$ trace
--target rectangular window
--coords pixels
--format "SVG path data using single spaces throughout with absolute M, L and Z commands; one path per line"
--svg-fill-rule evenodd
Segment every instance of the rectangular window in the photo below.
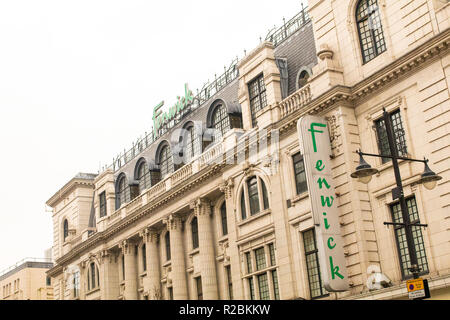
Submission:
M 198 278 L 195 278 L 197 293 L 197 300 L 203 300 L 202 284 L 201 277 L 196 277 Z
M 272 277 L 274 292 L 274 296 L 275 300 L 279 300 L 280 299 L 279 292 L 279 288 L 278 281 L 277 272 L 278 271 L 274 270 L 272 272 Z
M 268 284 L 267 273 L 263 273 L 263 274 L 257 276 L 259 289 L 260 300 L 270 300 L 269 286 Z
M 168 289 L 168 300 L 173 300 L 173 289 L 174 288 L 170 287 Z
M 100 218 L 103 217 L 105 217 L 107 215 L 106 198 L 106 194 L 107 193 L 103 192 L 99 195 L 100 207 Z
M 403 278 L 409 278 L 413 276 L 409 269 L 411 265 L 405 229 L 405 226 L 395 226 L 394 228 L 399 254 L 400 264 Z M 427 260 L 422 233 L 421 227 L 412 226 L 413 237 L 420 273 L 425 274 L 429 272 Z M 420 221 L 415 197 L 406 199 L 406 203 L 408 211 L 409 217 L 411 223 L 420 223 Z M 400 203 L 390 205 L 394 223 L 403 223 L 403 220 Z
M 248 280 L 250 293 L 250 300 L 255 300 L 255 296 L 254 287 L 253 278 L 249 278 Z
M 226 205 L 225 202 L 224 202 L 220 210 L 221 214 L 222 230 L 222 235 L 224 236 L 228 234 L 227 219 L 226 209 Z
M 141 251 L 142 249 L 142 257 L 143 271 L 146 271 L 147 269 L 146 248 L 146 244 L 143 244 Z
M 75 272 L 73 278 L 73 288 L 74 298 L 78 298 L 79 297 L 80 283 L 80 274 L 79 272 Z
M 405 132 L 403 128 L 400 110 L 396 110 L 390 114 L 390 118 L 392 126 L 394 137 L 395 144 L 398 152 L 399 156 L 407 156 L 407 149 L 405 136 Z M 380 154 L 385 155 L 391 155 L 389 145 L 386 128 L 384 121 L 384 119 L 380 119 L 375 121 L 379 150 Z M 392 160 L 389 158 L 382 158 L 382 162 L 383 164 Z
M 321 297 L 327 294 L 323 286 L 323 283 L 321 277 L 319 261 L 318 256 L 318 251 L 316 242 L 314 228 L 303 233 L 304 246 L 306 262 L 309 283 L 310 293 L 312 299 L 316 298 Z
M 251 254 L 250 252 L 246 252 L 245 254 L 247 266 L 247 273 L 252 273 L 252 267 Z
M 264 81 L 263 74 L 262 74 L 248 84 L 250 103 L 250 107 L 252 122 L 252 126 L 255 127 L 257 123 L 256 122 L 256 113 L 260 110 L 267 106 L 266 90 Z
M 293 156 L 294 172 L 295 176 L 296 190 L 297 194 L 301 194 L 307 191 L 307 185 L 305 169 L 303 156 L 299 153 L 298 153 Z
M 265 253 L 264 247 L 262 247 L 260 248 L 255 250 L 256 264 L 256 270 L 258 271 L 263 269 L 266 268 Z
M 233 300 L 233 290 L 232 281 L 231 268 L 230 266 L 226 266 L 225 269 L 227 279 L 228 291 L 229 300 Z
M 271 266 L 275 266 L 276 264 L 275 252 L 275 248 L 273 243 L 272 243 L 270 244 L 269 245 L 270 261 Z

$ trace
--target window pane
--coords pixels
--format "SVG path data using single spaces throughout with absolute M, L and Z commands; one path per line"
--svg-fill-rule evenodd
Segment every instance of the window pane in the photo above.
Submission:
M 230 121 L 228 113 L 225 106 L 223 105 L 218 105 L 214 111 L 212 119 L 212 125 L 215 130 L 215 141 L 217 141 L 221 139 L 224 134 L 230 130 Z
M 259 270 L 266 268 L 265 253 L 264 247 L 262 247 L 260 248 L 255 250 L 256 264 L 256 269 Z
M 413 276 L 409 269 L 411 266 L 406 233 L 404 226 L 397 226 L 395 229 L 395 234 L 399 253 L 399 257 L 402 273 L 404 278 Z M 413 227 L 412 231 L 416 254 L 421 274 L 422 273 L 428 273 L 428 265 L 427 260 L 421 227 Z M 406 200 L 410 222 L 413 223 L 420 223 L 415 197 L 413 197 Z M 401 205 L 398 203 L 390 206 L 393 217 L 393 221 L 396 223 L 403 223 L 403 219 L 401 211 Z
M 262 192 L 263 194 L 263 200 L 264 210 L 268 209 L 269 207 L 269 205 L 267 191 L 264 181 L 261 179 L 260 178 Z
M 249 283 L 250 297 L 251 300 L 255 300 L 255 296 L 254 287 L 253 278 L 249 278 L 248 281 Z
M 143 271 L 146 271 L 147 269 L 146 252 L 146 244 L 143 244 L 141 251 L 142 249 L 142 257 L 143 267 Z
M 245 254 L 246 258 L 247 268 L 247 273 L 252 273 L 252 267 L 251 256 L 250 252 L 246 252 Z
M 104 192 L 102 192 L 99 197 L 100 203 L 100 217 L 105 217 L 107 215 L 106 206 L 106 193 Z
M 267 102 L 266 91 L 263 75 L 262 74 L 248 84 L 250 103 L 250 107 L 252 122 L 252 126 L 255 127 L 256 125 L 256 113 L 260 110 L 267 106 Z
M 195 249 L 199 247 L 198 229 L 198 222 L 196 217 L 192 220 L 191 224 L 192 238 L 193 249 Z
M 165 236 L 166 253 L 166 260 L 171 260 L 171 256 L 170 243 L 170 234 L 168 231 Z
M 400 110 L 397 110 L 390 115 L 392 127 L 394 135 L 395 144 L 397 148 L 398 154 L 400 156 L 407 156 L 407 151 L 405 135 L 402 123 L 400 112 Z M 391 155 L 387 134 L 386 127 L 383 118 L 375 122 L 376 129 L 377 133 L 378 143 L 380 154 L 387 155 Z M 382 163 L 386 163 L 392 160 L 389 158 L 382 158 Z
M 160 154 L 159 159 L 159 163 L 161 175 L 162 179 L 163 178 L 167 175 L 173 172 L 174 169 L 171 151 L 169 146 L 164 146 L 161 151 Z
M 271 266 L 275 266 L 276 264 L 275 252 L 275 248 L 273 243 L 272 243 L 270 244 L 269 244 L 270 260 Z
M 220 212 L 221 210 L 222 231 L 222 235 L 227 235 L 228 233 L 227 223 L 226 206 L 225 202 L 224 202 L 221 207 Z
M 307 184 L 305 170 L 303 158 L 301 154 L 299 153 L 298 153 L 293 156 L 294 170 L 297 194 L 300 194 L 307 191 Z
M 361 48 L 364 63 L 368 62 L 385 51 L 386 51 L 386 44 L 384 38 L 383 30 L 381 22 L 379 9 L 377 0 L 361 0 L 357 6 L 356 15 Z
M 311 299 L 322 296 L 327 293 L 323 287 L 320 271 L 319 261 L 317 251 L 318 253 L 315 237 L 314 229 L 304 232 L 303 235 L 306 262 L 307 268 Z
M 270 299 L 269 286 L 268 287 L 267 273 L 263 273 L 257 277 L 258 281 L 259 291 L 260 296 L 260 300 L 268 300 Z
M 246 212 L 245 199 L 245 194 L 244 190 L 242 190 L 241 195 L 240 204 L 241 202 L 241 210 L 242 220 L 245 220 L 247 216 Z
M 280 299 L 279 292 L 279 286 L 278 282 L 277 271 L 275 270 L 273 271 L 272 272 L 273 285 L 274 291 L 274 296 L 275 300 L 279 300 Z
M 259 212 L 260 210 L 259 204 L 258 189 L 256 176 L 247 181 L 248 192 L 250 207 L 250 214 L 253 215 Z
M 231 268 L 230 266 L 226 266 L 225 268 L 226 272 L 228 287 L 228 292 L 230 301 L 231 300 L 233 300 L 233 290 L 232 283 Z

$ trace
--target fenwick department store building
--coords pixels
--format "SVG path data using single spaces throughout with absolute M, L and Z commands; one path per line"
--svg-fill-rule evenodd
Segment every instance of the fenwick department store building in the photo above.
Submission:
M 447 1 L 388 1 L 382 6 L 376 0 L 336 1 L 311 0 L 308 7 L 268 34 L 259 46 L 234 63 L 216 80 L 195 93 L 187 85 L 174 94 L 180 96 L 173 105 L 159 104 L 151 108 L 153 126 L 150 133 L 132 144 L 132 148 L 116 157 L 111 165 L 98 174 L 79 173 L 46 202 L 53 208 L 54 243 L 53 250 L 54 267 L 49 272 L 56 299 L 140 299 L 144 300 L 167 299 L 408 299 L 407 281 L 415 276 L 427 280 L 432 299 L 450 299 L 450 81 L 449 28 L 450 6 Z

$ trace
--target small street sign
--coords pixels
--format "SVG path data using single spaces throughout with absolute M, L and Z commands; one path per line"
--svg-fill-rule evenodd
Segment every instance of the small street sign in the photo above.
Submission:
M 426 296 L 424 281 L 423 279 L 419 278 L 417 279 L 408 280 L 406 283 L 407 288 L 409 296 L 409 299 L 412 299 L 425 298 Z

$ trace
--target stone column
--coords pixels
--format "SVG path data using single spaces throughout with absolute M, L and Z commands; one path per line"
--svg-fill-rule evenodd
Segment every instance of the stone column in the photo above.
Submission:
M 101 300 L 115 300 L 118 298 L 120 290 L 119 287 L 119 278 L 117 262 L 117 254 L 108 250 L 102 250 L 99 254 L 100 268 L 101 284 L 100 282 L 101 296 Z
M 128 240 L 124 240 L 120 245 L 120 247 L 124 256 L 125 272 L 125 287 L 123 295 L 125 300 L 138 300 L 138 292 L 137 269 L 137 264 L 135 250 L 135 244 Z
M 162 295 L 161 288 L 160 261 L 158 247 L 157 243 L 158 239 L 158 233 L 150 228 L 145 228 L 142 233 L 143 240 L 146 245 L 146 255 L 147 275 L 144 279 L 144 290 L 147 290 L 149 300 L 160 300 Z
M 216 264 L 213 233 L 211 223 L 211 206 L 208 200 L 199 198 L 191 204 L 197 217 L 198 225 L 199 251 L 199 257 L 201 269 L 201 274 L 203 294 L 203 298 L 206 300 L 218 300 L 218 289 Z
M 183 243 L 182 222 L 181 218 L 171 215 L 168 219 L 164 221 L 167 225 L 168 230 L 170 233 L 171 266 L 172 270 L 171 273 L 173 292 L 173 296 L 174 300 L 187 300 L 188 298 L 186 271 Z

